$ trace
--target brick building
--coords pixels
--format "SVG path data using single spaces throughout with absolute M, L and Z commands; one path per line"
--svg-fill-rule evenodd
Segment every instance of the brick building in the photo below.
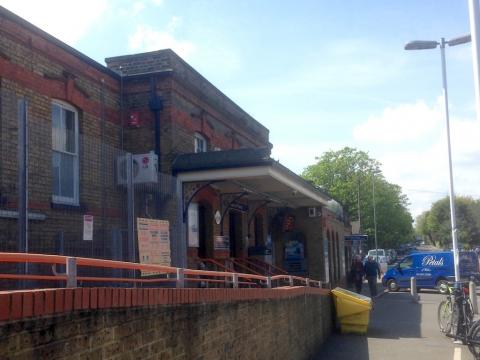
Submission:
M 171 50 L 107 58 L 105 67 L 73 49 L 0 6 L 0 250 L 56 253 L 139 261 L 135 224 L 136 217 L 169 220 L 171 265 L 258 272 L 273 271 L 267 264 L 334 283 L 341 282 L 345 274 L 344 233 L 349 231 L 346 217 L 335 215 L 327 208 L 332 198 L 270 158 L 269 131 L 228 98 Z M 20 125 L 24 119 L 28 122 L 28 243 L 21 243 L 18 231 L 20 189 L 19 185 L 19 141 Z M 158 162 L 154 174 L 150 172 L 127 188 L 122 176 L 128 154 L 132 154 L 139 168 L 131 168 L 135 175 Z M 85 214 L 93 219 L 92 241 L 85 237 Z

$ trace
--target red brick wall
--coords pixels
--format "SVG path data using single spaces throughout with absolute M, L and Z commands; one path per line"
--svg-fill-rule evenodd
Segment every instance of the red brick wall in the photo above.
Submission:
M 94 289 L 51 290 L 0 295 L 0 358 L 44 359 L 57 358 L 108 358 L 112 356 L 172 359 L 217 359 L 221 358 L 258 359 L 310 359 L 330 334 L 332 327 L 332 303 L 325 290 L 309 288 L 255 289 Z
M 97 230 L 100 216 L 104 210 L 107 217 L 106 223 L 112 228 L 120 228 L 121 206 L 122 197 L 114 185 L 114 167 L 115 156 L 110 149 L 120 148 L 119 78 L 115 73 L 65 45 L 20 19 L 16 19 L 7 11 L 2 8 L 0 14 L 0 193 L 7 201 L 2 208 L 17 209 L 17 100 L 24 97 L 28 102 L 29 138 L 29 210 L 46 216 L 46 221 L 31 221 L 29 225 L 30 252 L 56 252 L 55 241 L 60 230 L 65 232 L 65 240 L 89 251 L 92 245 L 82 242 L 82 215 L 87 214 L 95 215 Z M 66 102 L 74 106 L 79 114 L 80 147 L 79 151 L 80 207 L 68 211 L 52 208 L 52 143 L 51 104 L 54 99 Z M 16 250 L 16 220 L 0 219 L 0 239 L 3 249 Z M 109 186 L 105 193 L 108 203 L 102 203 L 101 182 L 104 174 L 108 180 Z M 106 168 L 101 162 L 102 149 L 111 154 Z M 105 241 L 97 235 L 96 240 Z
M 178 97 L 177 102 L 184 100 L 197 107 L 198 112 L 192 113 L 198 116 L 202 114 L 222 122 L 230 129 L 253 142 L 257 146 L 268 144 L 268 130 L 260 124 L 209 82 L 200 74 L 170 49 L 146 53 L 106 58 L 107 66 L 126 75 L 135 75 L 153 72 L 161 72 L 173 75 L 172 90 Z
M 345 226 L 344 222 L 337 218 L 336 214 L 326 208 L 322 208 L 322 220 L 325 224 L 324 233 L 324 239 L 329 241 L 329 265 L 333 272 L 333 279 L 330 279 L 333 284 L 341 285 L 345 283 L 345 277 L 346 273 L 345 268 L 345 253 L 344 255 L 345 243 L 344 239 L 345 233 Z
M 101 162 L 103 149 L 100 144 L 106 144 L 110 150 L 121 148 L 136 154 L 152 151 L 155 147 L 154 116 L 149 107 L 152 76 L 156 79 L 156 92 L 161 98 L 164 106 L 160 114 L 160 170 L 170 175 L 172 162 L 177 154 L 193 152 L 195 131 L 202 134 L 209 140 L 209 150 L 269 146 L 268 130 L 255 120 L 174 53 L 170 50 L 107 59 L 109 68 L 104 67 L 2 8 L 0 13 L 0 84 L 2 109 L 0 115 L 0 196 L 7 194 L 8 208 L 15 209 L 17 200 L 16 191 L 17 174 L 16 153 L 16 98 L 26 98 L 29 102 L 29 118 L 31 126 L 30 169 L 30 210 L 44 214 L 47 220 L 31 223 L 32 246 L 29 251 L 56 252 L 55 240 L 60 230 L 66 229 L 68 241 L 86 251 L 75 255 L 108 257 L 108 245 L 103 247 L 102 254 L 89 252 L 91 244 L 82 242 L 82 216 L 87 213 L 95 216 L 94 229 L 98 229 L 100 217 L 106 214 L 108 220 L 102 219 L 102 232 L 94 237 L 102 242 L 111 241 L 112 233 L 126 227 L 121 223 L 125 207 L 125 195 L 115 184 L 115 153 L 108 160 L 108 168 Z M 80 207 L 68 211 L 51 208 L 52 187 L 51 160 L 51 102 L 54 98 L 75 106 L 79 113 L 80 135 L 87 141 L 80 151 Z M 16 236 L 16 221 L 0 219 L 0 241 L 5 244 Z M 175 222 L 177 205 L 173 200 L 163 202 L 162 218 Z M 134 111 L 141 119 L 138 127 L 128 127 L 128 117 Z M 109 182 L 108 191 L 101 183 L 104 178 Z M 148 199 L 138 196 L 137 206 Z M 219 227 L 214 224 L 214 236 L 220 233 Z M 122 80 L 116 71 L 120 71 L 126 76 Z M 242 217 L 245 228 L 247 215 Z M 223 225 L 228 230 L 228 218 Z M 149 215 L 159 216 L 158 211 Z M 215 204 L 218 198 L 209 201 Z M 137 215 L 144 216 L 140 210 Z

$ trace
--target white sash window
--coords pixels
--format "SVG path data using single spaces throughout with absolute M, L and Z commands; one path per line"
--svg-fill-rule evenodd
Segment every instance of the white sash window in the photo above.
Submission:
M 56 203 L 75 205 L 79 205 L 79 151 L 78 140 L 79 136 L 78 131 L 78 113 L 75 108 L 63 102 L 55 101 L 52 104 L 52 163 L 53 193 L 52 200 Z

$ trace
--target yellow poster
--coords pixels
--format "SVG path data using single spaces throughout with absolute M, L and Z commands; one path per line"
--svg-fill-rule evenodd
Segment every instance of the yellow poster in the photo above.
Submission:
M 165 220 L 150 219 L 142 218 L 137 218 L 137 231 L 140 263 L 145 264 L 151 264 L 167 266 L 171 266 L 169 227 L 169 222 Z M 149 271 L 142 271 L 142 276 L 158 274 L 157 272 Z

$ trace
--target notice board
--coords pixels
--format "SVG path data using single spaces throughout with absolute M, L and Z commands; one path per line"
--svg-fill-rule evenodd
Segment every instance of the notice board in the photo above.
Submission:
M 93 239 L 93 216 L 91 215 L 84 215 L 83 218 L 83 240 L 90 241 L 94 240 Z
M 140 263 L 145 264 L 151 264 L 167 266 L 171 266 L 170 242 L 169 229 L 169 222 L 165 220 L 150 219 L 142 218 L 137 218 L 137 231 L 139 254 Z M 157 272 L 149 271 L 142 271 L 142 275 L 151 275 L 158 274 Z

